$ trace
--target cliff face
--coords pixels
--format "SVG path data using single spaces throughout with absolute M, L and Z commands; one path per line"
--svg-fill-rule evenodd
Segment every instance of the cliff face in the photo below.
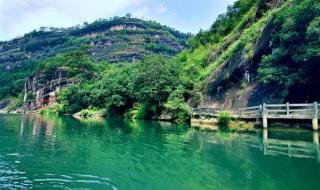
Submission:
M 307 0 L 303 1 L 295 0 L 282 1 L 278 0 L 271 0 L 267 1 L 260 1 L 257 5 L 253 7 L 251 14 L 247 14 L 245 18 L 252 18 L 230 33 L 221 44 L 216 44 L 217 48 L 211 53 L 213 65 L 218 66 L 210 74 L 206 81 L 202 95 L 200 105 L 206 107 L 211 107 L 231 109 L 235 109 L 241 107 L 253 106 L 265 103 L 276 103 L 295 102 L 295 103 L 319 101 L 320 91 L 314 86 L 319 86 L 319 64 L 320 56 L 319 45 L 320 5 L 319 1 Z
M 227 59 L 227 61 L 214 71 L 206 83 L 201 106 L 208 107 L 213 107 L 231 109 L 242 107 L 253 106 L 263 103 L 282 102 L 286 100 L 286 97 L 281 94 L 281 90 L 276 87 L 261 84 L 257 79 L 257 71 L 258 65 L 261 60 L 261 56 L 266 52 L 270 51 L 270 44 L 272 36 L 273 28 L 270 21 L 263 29 L 261 35 L 254 45 L 253 50 L 253 58 L 251 59 L 246 58 L 246 54 L 244 49 L 241 49 L 232 54 L 232 56 Z
M 70 79 L 67 78 L 63 69 L 58 69 L 55 73 L 51 79 L 49 79 L 44 75 L 40 73 L 36 75 L 29 77 L 25 79 L 24 90 L 24 96 L 23 100 L 24 104 L 24 108 L 27 110 L 33 110 L 49 106 L 55 103 L 57 99 L 57 96 L 61 88 L 65 87 L 69 85 L 75 84 L 77 81 Z
M 257 25 L 257 29 L 252 29 L 253 33 L 247 32 L 252 36 L 258 36 L 252 40 L 245 41 L 244 45 L 239 47 L 230 54 L 223 63 L 219 65 L 205 82 L 205 87 L 202 93 L 202 97 L 199 106 L 204 107 L 209 107 L 231 109 L 236 109 L 242 107 L 255 106 L 264 103 L 279 103 L 287 101 L 287 96 L 279 86 L 262 84 L 258 78 L 258 69 L 263 55 L 271 53 L 272 39 L 274 32 L 276 32 L 273 24 L 274 16 L 270 16 L 266 18 L 262 16 L 261 12 L 277 8 L 285 2 L 281 0 L 270 0 L 268 1 L 260 1 L 257 7 L 255 17 L 252 22 L 247 25 L 249 31 Z M 246 30 L 235 33 L 230 41 L 226 41 L 220 48 L 211 54 L 210 59 L 219 59 L 223 51 L 228 51 L 230 47 L 242 40 L 246 34 Z M 245 47 L 249 44 L 252 44 L 250 56 L 248 56 L 248 48 Z M 257 24 L 263 19 L 265 24 Z

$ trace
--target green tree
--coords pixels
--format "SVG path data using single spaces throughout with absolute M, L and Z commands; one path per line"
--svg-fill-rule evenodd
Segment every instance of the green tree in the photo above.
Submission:
M 274 33 L 272 41 L 272 53 L 263 57 L 262 62 L 258 71 L 260 80 L 265 83 L 272 84 L 278 84 L 284 86 L 286 89 L 296 85 L 306 85 L 319 77 L 315 74 L 315 70 L 319 70 L 317 65 L 320 59 L 320 45 L 319 40 L 320 32 L 319 28 L 320 24 L 320 1 L 308 0 L 303 1 L 295 0 L 292 5 L 279 13 L 273 23 L 276 32 Z

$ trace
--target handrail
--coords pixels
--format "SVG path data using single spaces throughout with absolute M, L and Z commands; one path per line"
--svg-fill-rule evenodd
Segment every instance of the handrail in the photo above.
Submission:
M 284 104 L 263 104 L 258 106 L 254 106 L 250 107 L 240 108 L 236 111 L 234 111 L 228 110 L 232 113 L 238 113 L 234 116 L 241 118 L 241 117 L 248 118 L 252 117 L 253 118 L 259 117 L 263 118 L 263 115 L 267 115 L 269 117 L 279 117 L 281 118 L 286 117 L 290 118 L 297 117 L 298 113 L 301 116 L 298 118 L 305 118 L 307 119 L 316 117 L 320 118 L 320 114 L 318 111 L 320 108 L 320 104 L 316 103 L 308 104 L 304 103 L 300 104 L 295 103 L 293 104 L 288 103 Z M 223 111 L 223 109 L 211 108 L 199 107 L 201 108 L 191 108 L 192 115 L 208 115 L 213 116 L 219 112 L 219 111 Z

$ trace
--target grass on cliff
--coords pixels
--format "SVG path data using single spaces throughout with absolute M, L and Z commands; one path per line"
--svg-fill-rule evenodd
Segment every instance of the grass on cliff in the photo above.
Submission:
M 257 6 L 255 5 L 245 14 L 240 18 L 237 25 L 235 25 L 233 30 L 227 35 L 221 37 L 221 39 L 214 43 L 208 43 L 204 45 L 200 45 L 192 50 L 186 50 L 179 54 L 175 59 L 182 62 L 182 69 L 186 78 L 194 83 L 193 87 L 194 95 L 198 101 L 200 101 L 200 97 L 205 85 L 206 80 L 215 72 L 220 65 L 225 63 L 233 57 L 239 51 L 242 53 L 245 60 L 251 60 L 253 57 L 253 51 L 254 45 L 261 34 L 263 29 L 279 10 L 280 10 L 287 5 L 283 5 L 282 7 L 270 10 L 263 14 L 263 16 L 254 20 L 257 10 Z M 213 54 L 215 58 L 211 58 Z M 210 35 L 216 35 L 214 33 Z

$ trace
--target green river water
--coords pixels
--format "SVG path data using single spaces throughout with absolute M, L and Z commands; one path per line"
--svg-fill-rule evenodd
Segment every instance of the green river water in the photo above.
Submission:
M 319 134 L 308 131 L 287 131 L 274 129 L 267 131 L 260 130 L 244 133 L 209 132 L 193 129 L 186 125 L 178 125 L 167 123 L 144 121 L 129 121 L 118 119 L 109 119 L 98 121 L 80 121 L 70 117 L 55 117 L 32 115 L 0 115 L 0 189 L 39 189 L 52 190 L 56 189 L 97 190 L 215 190 L 234 189 L 255 190 L 274 189 L 285 190 L 320 189 L 320 169 Z

